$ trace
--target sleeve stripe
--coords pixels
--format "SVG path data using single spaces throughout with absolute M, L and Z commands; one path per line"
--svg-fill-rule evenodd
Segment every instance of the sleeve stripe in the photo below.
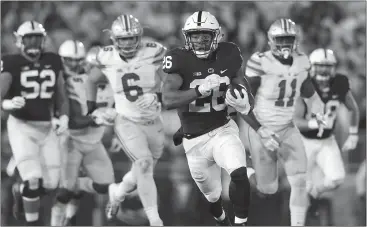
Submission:
M 254 66 L 248 64 L 247 67 L 248 68 L 249 68 L 255 71 L 260 73 L 264 73 L 265 72 L 261 69 L 263 68 L 258 67 L 254 67 Z
M 162 46 L 159 51 L 159 53 L 158 51 L 154 57 L 154 59 L 161 55 L 162 55 L 162 52 L 164 54 L 166 50 L 167 49 Z
M 264 73 L 264 71 L 262 70 L 257 69 L 250 66 L 247 66 L 246 69 L 246 76 L 248 71 L 252 72 L 257 75 L 263 75 Z
M 253 62 L 248 62 L 247 65 L 248 66 L 258 70 L 262 70 L 262 69 L 261 65 L 257 65 L 252 63 Z
M 245 76 L 246 75 L 248 77 L 254 77 L 261 76 L 261 74 L 259 74 L 251 70 L 246 70 Z
M 260 61 L 253 60 L 255 59 L 251 58 L 248 60 L 248 63 L 251 63 L 255 65 L 259 65 L 260 67 L 261 63 Z

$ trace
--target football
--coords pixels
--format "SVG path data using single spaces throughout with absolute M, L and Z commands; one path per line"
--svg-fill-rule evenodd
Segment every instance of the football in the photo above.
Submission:
M 235 92 L 233 91 L 237 90 L 241 96 L 241 98 L 244 98 L 245 95 L 244 94 L 242 91 L 242 89 L 246 89 L 244 87 L 238 84 L 232 83 L 234 84 L 230 84 L 227 88 L 226 92 L 225 93 L 225 98 L 228 90 L 229 90 L 232 96 L 236 98 L 237 98 L 237 96 Z

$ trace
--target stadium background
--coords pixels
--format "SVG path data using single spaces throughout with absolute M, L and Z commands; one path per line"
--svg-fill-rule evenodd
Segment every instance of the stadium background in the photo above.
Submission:
M 225 40 L 232 41 L 240 45 L 245 62 L 253 52 L 264 50 L 267 46 L 266 32 L 271 22 L 280 17 L 289 17 L 302 26 L 303 31 L 301 48 L 307 53 L 318 47 L 326 47 L 335 50 L 339 61 L 338 71 L 344 73 L 349 77 L 352 91 L 359 105 L 361 116 L 359 145 L 355 151 L 343 155 L 348 173 L 346 181 L 336 192 L 333 197 L 333 211 L 330 217 L 335 225 L 366 225 L 365 197 L 361 199 L 360 195 L 365 195 L 365 182 L 356 183 L 356 174 L 359 166 L 365 159 L 366 77 L 366 2 L 308 2 L 304 1 L 284 2 L 103 2 L 5 2 L 1 1 L 1 54 L 17 52 L 14 42 L 13 33 L 21 23 L 27 20 L 34 20 L 43 23 L 48 33 L 47 50 L 56 51 L 61 43 L 67 39 L 80 39 L 88 49 L 92 45 L 110 43 L 109 38 L 102 30 L 108 28 L 113 20 L 121 13 L 133 14 L 145 27 L 145 37 L 161 42 L 170 48 L 182 45 L 183 41 L 181 31 L 184 20 L 190 13 L 200 10 L 207 10 L 217 17 L 221 25 Z M 166 225 L 214 225 L 213 219 L 208 215 L 204 200 L 190 177 L 182 147 L 174 147 L 171 141 L 171 136 L 179 126 L 178 120 L 174 112 L 164 112 L 164 117 L 167 137 L 165 153 L 157 168 L 156 178 L 160 197 L 160 213 Z M 2 170 L 1 199 L 1 225 L 18 224 L 11 217 L 11 199 L 9 188 L 13 179 L 6 176 L 4 170 L 11 154 L 8 143 L 3 114 L 2 123 L 1 166 Z M 286 196 L 289 191 L 286 179 L 282 178 L 282 187 L 279 193 L 279 202 L 272 205 L 273 212 L 265 212 L 257 208 L 260 204 L 253 204 L 254 215 L 263 220 L 268 219 L 268 223 L 262 225 L 289 225 Z M 103 215 L 103 196 L 86 195 L 82 201 L 77 220 L 78 225 L 106 225 Z M 125 212 L 125 224 L 147 224 L 137 218 L 141 213 L 131 211 L 140 209 L 135 196 L 133 194 Z M 348 112 L 342 108 L 338 118 L 337 137 L 339 145 L 343 143 L 347 136 L 348 122 Z M 130 165 L 124 153 L 110 153 L 114 161 L 117 180 L 127 171 Z M 46 211 L 45 219 L 49 218 Z M 226 191 L 223 198 L 227 198 Z

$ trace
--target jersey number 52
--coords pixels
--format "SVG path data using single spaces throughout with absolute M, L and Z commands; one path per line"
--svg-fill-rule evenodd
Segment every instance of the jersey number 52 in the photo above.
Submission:
M 34 99 L 38 98 L 45 99 L 49 99 L 53 96 L 54 90 L 49 88 L 55 87 L 56 81 L 56 75 L 54 71 L 50 69 L 44 69 L 41 71 L 35 70 L 25 71 L 21 72 L 20 77 L 20 81 L 22 86 L 26 88 L 27 88 L 28 91 L 23 91 L 22 90 L 21 95 L 27 99 Z M 38 78 L 40 78 L 41 82 L 38 81 Z

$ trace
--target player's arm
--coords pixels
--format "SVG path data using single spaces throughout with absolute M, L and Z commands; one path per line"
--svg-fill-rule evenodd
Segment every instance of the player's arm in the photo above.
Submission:
M 312 125 L 309 120 L 305 119 L 306 108 L 307 108 L 306 104 L 302 98 L 298 98 L 296 101 L 295 105 L 294 120 L 295 125 L 302 131 L 308 131 L 315 128 L 309 126 Z M 318 128 L 318 125 L 315 126 Z
M 346 94 L 344 102 L 344 104 L 351 113 L 350 126 L 349 133 L 353 134 L 357 134 L 358 132 L 358 126 L 360 118 L 358 105 L 354 98 L 354 97 L 351 91 L 349 90 Z
M 107 81 L 105 76 L 100 69 L 101 68 L 95 67 L 94 67 L 90 70 L 86 84 L 87 101 L 88 109 L 88 113 L 92 113 L 97 107 L 96 102 L 98 86 L 96 86 L 100 83 L 106 83 L 106 81 Z
M 67 93 L 64 78 L 63 73 L 61 70 L 57 79 L 56 85 L 55 100 L 55 112 L 56 112 L 58 116 L 69 116 L 70 107 L 69 105 L 69 101 L 67 97 Z
M 69 124 L 70 128 L 75 129 L 80 129 L 85 128 L 89 126 L 97 126 L 94 121 L 94 118 L 90 115 L 86 115 L 86 116 L 82 114 L 82 110 L 81 106 L 78 101 L 71 98 L 69 98 L 70 108 L 71 111 L 70 116 Z
M 262 54 L 258 52 L 255 52 L 250 58 L 247 62 L 246 66 L 245 73 L 243 73 L 241 77 L 243 77 L 245 81 L 247 81 L 249 85 L 252 96 L 253 97 L 256 95 L 257 91 L 260 86 L 261 82 L 261 76 L 265 74 L 266 73 L 262 70 L 261 61 Z M 256 132 L 262 126 L 258 121 L 255 116 L 253 112 L 254 111 L 250 111 L 248 115 L 241 115 L 241 116 Z
M 162 102 L 163 106 L 167 109 L 172 109 L 177 108 L 183 105 L 188 104 L 197 99 L 200 95 L 200 94 L 196 87 L 185 91 L 179 90 L 183 82 L 182 78 L 179 74 L 173 73 L 168 75 L 167 76 L 164 82 L 162 90 Z
M 199 86 L 186 90 L 180 90 L 183 83 L 183 79 L 180 73 L 182 65 L 185 61 L 179 62 L 181 57 L 179 52 L 172 51 L 168 52 L 164 58 L 163 65 L 163 72 L 167 74 L 163 84 L 162 91 L 162 104 L 164 108 L 169 109 L 173 109 L 190 103 L 198 98 L 202 95 L 199 90 Z
M 164 59 L 165 53 L 166 55 L 167 49 L 162 45 L 158 44 L 158 48 L 159 47 L 153 59 L 153 65 L 157 66 L 156 67 L 156 74 L 159 78 L 160 82 L 159 86 L 159 90 L 156 92 L 159 102 L 163 103 L 162 102 L 162 95 L 163 83 L 165 80 L 167 76 L 167 74 L 163 72 L 163 67 L 162 63 Z
M 0 81 L 1 96 L 1 100 L 3 101 L 7 94 L 11 85 L 12 81 L 12 76 L 10 72 L 1 72 Z

